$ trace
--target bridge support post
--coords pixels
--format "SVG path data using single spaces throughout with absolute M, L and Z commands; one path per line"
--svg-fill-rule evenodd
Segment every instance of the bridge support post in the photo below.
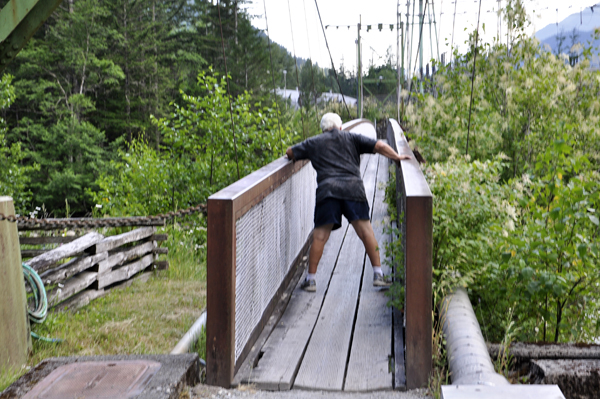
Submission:
M 5 220 L 0 222 L 0 321 L 0 371 L 4 367 L 19 368 L 26 363 L 28 354 L 31 347 L 31 341 L 27 311 L 26 295 L 22 267 L 18 233 L 16 224 Z M 0 198 L 0 213 L 7 216 L 15 214 L 13 199 L 5 196 Z
M 235 368 L 235 329 L 236 247 L 234 203 L 231 199 L 209 198 L 208 203 L 207 269 L 207 328 L 206 332 L 207 372 L 207 384 L 229 388 L 233 379 Z
M 406 228 L 405 265 L 406 286 L 405 293 L 405 309 L 406 377 L 408 390 L 427 386 L 432 364 L 432 197 L 407 197 L 405 217 Z

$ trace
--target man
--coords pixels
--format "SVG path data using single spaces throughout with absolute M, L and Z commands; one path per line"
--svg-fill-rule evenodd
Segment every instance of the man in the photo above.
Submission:
M 326 113 L 322 118 L 320 125 L 323 133 L 287 149 L 286 154 L 289 159 L 294 160 L 309 159 L 317 173 L 317 181 L 316 202 L 314 218 L 315 226 L 309 257 L 309 268 L 306 280 L 302 283 L 301 288 L 310 292 L 316 292 L 316 275 L 318 264 L 331 231 L 341 227 L 341 216 L 344 215 L 352 225 L 363 244 L 373 266 L 373 286 L 383 287 L 391 285 L 382 272 L 378 247 L 370 221 L 370 212 L 360 171 L 360 155 L 364 153 L 378 153 L 396 162 L 411 158 L 406 155 L 399 155 L 388 145 L 381 141 L 377 141 L 362 135 L 341 131 L 342 121 L 338 114 Z

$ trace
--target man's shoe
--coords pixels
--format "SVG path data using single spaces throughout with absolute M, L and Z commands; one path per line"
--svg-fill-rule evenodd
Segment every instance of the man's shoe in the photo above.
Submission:
M 305 280 L 301 285 L 301 289 L 308 292 L 316 292 L 316 281 L 314 280 Z
M 389 276 L 384 276 L 378 273 L 374 273 L 373 282 L 373 286 L 376 287 L 387 287 L 391 286 L 391 280 Z

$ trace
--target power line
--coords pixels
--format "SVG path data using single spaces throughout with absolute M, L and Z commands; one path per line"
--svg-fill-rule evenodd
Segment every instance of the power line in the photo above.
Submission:
M 345 96 L 344 95 L 340 84 L 338 75 L 334 65 L 333 58 L 332 58 L 326 35 L 325 33 L 325 29 L 323 25 L 321 15 L 318 6 L 317 0 L 315 0 L 315 3 L 320 22 L 325 40 L 326 45 L 330 58 L 335 77 L 342 96 L 342 99 L 346 108 L 349 116 L 350 112 L 345 100 Z
M 452 34 L 451 45 L 450 52 L 451 50 L 450 59 L 450 65 L 452 62 L 452 57 L 454 52 L 453 47 L 454 38 L 455 26 L 456 12 L 457 2 L 455 2 L 454 14 L 453 21 Z
M 420 31 L 418 46 L 419 49 L 421 46 L 422 35 L 423 27 L 424 24 L 421 24 Z M 411 79 L 411 84 L 409 88 L 409 97 L 407 101 L 408 102 L 410 102 L 410 99 L 412 95 L 413 79 Z M 423 14 L 427 11 L 428 0 L 426 0 L 423 12 Z M 417 59 L 415 59 L 415 65 L 413 71 L 413 77 L 416 73 Z M 419 50 L 417 53 L 417 58 L 419 55 Z
M 227 61 L 225 53 L 223 30 L 220 9 L 220 0 L 218 0 L 217 3 L 218 12 L 220 28 L 222 47 L 226 76 L 227 90 L 229 102 L 230 118 L 231 118 L 232 130 L 234 142 L 234 148 L 237 170 L 238 181 L 240 179 L 239 162 L 237 148 L 237 142 L 235 132 L 235 127 L 233 119 L 232 98 L 230 93 L 229 80 L 229 76 L 227 68 Z
M 277 116 L 277 120 L 279 129 L 280 137 L 280 150 L 282 154 L 284 152 L 283 145 L 283 139 L 282 132 L 279 115 L 279 108 L 276 97 L 275 74 L 272 55 L 270 36 L 269 32 L 268 23 L 266 4 L 266 0 L 263 0 L 264 11 L 268 42 L 269 54 L 270 56 L 271 72 L 273 87 L 273 99 L 275 103 Z
M 470 104 L 469 111 L 468 130 L 466 148 L 466 155 L 468 155 L 469 149 L 469 138 L 470 134 L 471 116 L 473 100 L 474 81 L 475 77 L 476 67 L 476 63 L 478 43 L 478 37 L 479 23 L 481 7 L 481 0 L 479 0 L 479 7 L 477 27 L 474 48 L 474 56 L 473 69 L 471 81 L 472 84 L 471 87 Z
M 311 48 L 310 44 L 309 31 L 308 26 L 306 9 L 305 0 L 303 0 L 303 6 L 304 10 L 305 22 L 307 36 L 307 40 L 309 51 L 309 58 L 311 61 L 310 69 L 312 84 L 312 90 L 314 91 L 315 95 L 315 112 L 317 120 L 317 122 L 319 121 L 317 107 L 317 99 L 316 94 L 317 94 L 314 77 L 314 72 Z M 309 99 L 310 101 L 310 96 Z
M 290 26 L 292 37 L 292 41 L 294 54 L 295 64 L 295 69 L 297 82 L 298 98 L 298 103 L 300 106 L 301 121 L 302 125 L 303 135 L 306 140 L 306 132 L 304 124 L 304 117 L 302 107 L 300 104 L 300 90 L 299 83 L 298 66 L 296 54 L 295 49 L 295 45 L 293 31 L 292 21 L 291 14 L 291 10 L 289 0 L 288 1 L 288 10 L 290 22 Z

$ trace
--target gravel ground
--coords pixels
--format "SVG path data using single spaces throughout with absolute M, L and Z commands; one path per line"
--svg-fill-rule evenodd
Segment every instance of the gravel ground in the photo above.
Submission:
M 328 392 L 318 391 L 311 391 L 295 390 L 279 392 L 261 391 L 254 389 L 250 386 L 244 386 L 239 389 L 233 389 L 229 390 L 217 387 L 208 386 L 199 384 L 195 387 L 190 389 L 190 395 L 191 399 L 209 398 L 214 399 L 238 399 L 245 398 L 256 399 L 260 398 L 271 399 L 376 399 L 431 399 L 431 397 L 426 395 L 426 390 L 413 390 L 405 392 L 391 391 L 381 391 L 366 393 Z

